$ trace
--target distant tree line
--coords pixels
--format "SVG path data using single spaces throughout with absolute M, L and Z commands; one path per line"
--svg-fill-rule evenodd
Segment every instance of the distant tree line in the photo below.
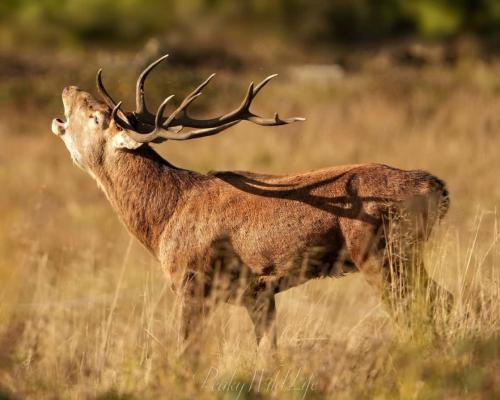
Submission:
M 176 30 L 200 29 L 212 26 L 222 29 L 257 29 L 268 34 L 284 35 L 298 41 L 340 42 L 379 39 L 407 34 L 413 34 L 429 38 L 454 36 L 467 31 L 484 35 L 500 34 L 500 0 L 494 0 L 0 0 L 0 34 L 6 37 L 38 41 L 63 40 L 78 43 L 94 40 L 129 43 L 155 35 L 167 34 Z

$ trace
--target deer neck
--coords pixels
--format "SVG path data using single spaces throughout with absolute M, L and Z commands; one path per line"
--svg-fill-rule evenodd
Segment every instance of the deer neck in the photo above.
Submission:
M 171 165 L 151 148 L 146 145 L 135 151 L 116 151 L 111 157 L 105 158 L 97 169 L 95 178 L 115 210 L 130 232 L 150 251 L 158 258 L 159 242 L 166 225 L 175 212 L 177 205 L 183 194 L 197 174 L 193 172 L 179 169 Z

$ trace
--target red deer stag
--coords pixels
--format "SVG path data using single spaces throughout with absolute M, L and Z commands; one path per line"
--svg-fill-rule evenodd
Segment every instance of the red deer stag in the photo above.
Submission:
M 445 214 L 448 204 L 448 193 L 442 180 L 422 171 L 406 171 L 379 164 L 364 164 L 333 167 L 299 174 L 276 176 L 245 172 L 220 172 L 203 174 L 175 167 L 159 155 L 149 144 L 173 140 L 186 140 L 216 134 L 244 120 L 266 126 L 289 124 L 303 118 L 263 118 L 251 112 L 250 107 L 257 94 L 275 75 L 270 76 L 257 85 L 250 84 L 241 106 L 223 116 L 209 119 L 195 119 L 188 114 L 188 108 L 214 76 L 212 75 L 187 96 L 168 117 L 163 116 L 166 105 L 173 96 L 167 97 L 154 114 L 147 110 L 144 94 L 144 82 L 151 70 L 168 56 L 164 56 L 149 65 L 139 76 L 136 86 L 136 111 L 124 112 L 103 87 L 100 70 L 97 74 L 97 86 L 104 103 L 74 86 L 66 87 L 62 94 L 66 120 L 53 119 L 52 131 L 63 140 L 74 162 L 94 178 L 127 228 L 160 262 L 170 276 L 173 288 L 181 297 L 181 333 L 185 338 L 200 325 L 214 300 L 238 303 L 246 308 L 254 325 L 257 343 L 268 333 L 271 343 L 275 343 L 275 294 L 314 278 L 340 276 L 349 271 L 361 271 L 370 283 L 385 296 L 396 279 L 399 286 L 409 287 L 400 273 L 391 273 L 385 232 L 390 214 L 395 209 L 406 209 L 408 230 L 417 243 L 424 242 L 434 222 Z M 432 291 L 439 288 L 422 270 L 423 278 Z M 181 132 L 185 127 L 194 128 L 188 132 Z

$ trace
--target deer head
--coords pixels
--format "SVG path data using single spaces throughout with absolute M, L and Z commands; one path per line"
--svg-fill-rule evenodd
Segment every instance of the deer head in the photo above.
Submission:
M 121 133 L 111 117 L 111 113 L 108 106 L 105 103 L 95 99 L 92 95 L 81 90 L 75 86 L 70 86 L 63 89 L 62 97 L 66 122 L 58 118 L 52 121 L 52 132 L 61 138 L 64 142 L 74 162 L 83 169 L 88 170 L 96 162 L 102 158 L 108 143 L 112 143 L 114 138 Z
M 116 103 L 102 84 L 101 69 L 97 74 L 97 88 L 104 101 L 97 100 L 91 95 L 74 86 L 66 87 L 62 94 L 66 120 L 54 119 L 52 123 L 52 131 L 63 140 L 76 164 L 85 169 L 92 168 L 92 164 L 102 159 L 106 151 L 134 150 L 150 142 L 159 143 L 168 140 L 186 140 L 216 134 L 244 120 L 260 125 L 269 126 L 281 125 L 303 120 L 299 117 L 283 119 L 276 113 L 273 118 L 263 118 L 250 111 L 251 103 L 263 87 L 277 75 L 271 75 L 257 85 L 251 83 L 240 106 L 225 115 L 209 119 L 193 119 L 188 114 L 188 109 L 192 102 L 200 96 L 203 89 L 216 74 L 211 75 L 194 90 L 186 96 L 179 106 L 171 112 L 169 116 L 164 116 L 166 106 L 175 95 L 168 96 L 158 108 L 156 113 L 151 113 L 147 107 L 144 92 L 144 83 L 151 70 L 169 56 L 165 55 L 152 63 L 140 74 L 136 84 L 136 110 L 132 112 L 121 111 L 121 102 Z M 182 132 L 186 128 L 195 128 L 187 132 Z

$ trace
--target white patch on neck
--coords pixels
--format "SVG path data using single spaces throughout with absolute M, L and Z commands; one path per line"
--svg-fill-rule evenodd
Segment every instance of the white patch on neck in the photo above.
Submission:
M 66 134 L 61 136 L 69 152 L 74 164 L 76 165 L 83 170 L 86 171 L 86 170 L 85 166 L 81 163 L 81 156 L 74 143 L 71 136 Z
M 108 199 L 109 201 L 109 196 L 104 186 L 98 177 L 94 173 L 91 169 L 86 167 L 81 161 L 81 157 L 80 153 L 76 148 L 72 139 L 70 135 L 63 135 L 62 138 L 70 154 L 74 164 L 76 165 L 85 172 L 89 174 L 96 182 L 98 187 L 102 190 Z

